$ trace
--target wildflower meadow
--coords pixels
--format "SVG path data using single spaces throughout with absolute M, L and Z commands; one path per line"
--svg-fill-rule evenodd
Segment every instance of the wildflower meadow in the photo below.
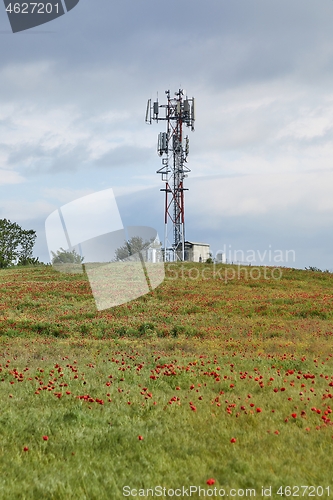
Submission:
M 231 265 L 181 263 L 165 265 L 166 279 L 160 286 L 148 294 L 121 306 L 97 312 L 86 275 L 57 273 L 51 266 L 14 267 L 0 272 L 1 299 L 0 304 L 0 499 L 58 499 L 187 498 L 278 498 L 293 497 L 329 498 L 333 496 L 331 455 L 333 451 L 333 274 L 281 267 L 277 273 L 260 267 L 254 272 Z

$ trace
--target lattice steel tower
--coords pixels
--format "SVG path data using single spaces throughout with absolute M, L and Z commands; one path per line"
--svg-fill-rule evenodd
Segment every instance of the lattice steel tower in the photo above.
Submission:
M 146 114 L 146 123 L 151 124 L 154 119 L 157 123 L 160 119 L 166 121 L 167 131 L 159 133 L 158 138 L 157 152 L 162 158 L 162 167 L 157 171 L 162 177 L 166 187 L 160 190 L 165 192 L 165 212 L 164 261 L 171 260 L 185 260 L 185 207 L 184 190 L 184 178 L 188 177 L 190 170 L 187 165 L 187 159 L 189 152 L 189 136 L 184 137 L 183 126 L 190 127 L 194 132 L 195 110 L 195 98 L 187 98 L 185 90 L 180 89 L 172 99 L 169 90 L 165 92 L 167 96 L 167 104 L 159 104 L 158 98 L 152 105 L 151 99 L 148 100 Z M 160 116 L 160 108 L 165 108 L 165 116 Z

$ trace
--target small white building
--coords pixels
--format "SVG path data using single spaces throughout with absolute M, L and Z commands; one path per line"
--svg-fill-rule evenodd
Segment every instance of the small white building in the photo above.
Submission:
M 210 245 L 207 243 L 201 243 L 195 242 L 185 241 L 184 247 L 184 260 L 191 262 L 205 262 L 210 256 Z M 182 244 L 180 243 L 177 248 L 177 252 L 181 257 L 182 249 Z
M 226 262 L 226 254 L 223 252 L 219 250 L 216 254 L 215 258 L 215 262 L 219 264 L 225 264 Z
M 164 261 L 163 260 L 162 249 L 162 245 L 159 239 L 158 234 L 155 239 L 149 246 L 147 250 L 147 262 L 155 263 Z

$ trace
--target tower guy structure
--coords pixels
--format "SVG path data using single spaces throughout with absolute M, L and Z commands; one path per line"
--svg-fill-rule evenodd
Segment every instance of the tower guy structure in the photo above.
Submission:
M 189 138 L 184 133 L 184 125 L 194 131 L 195 113 L 195 97 L 189 99 L 183 89 L 179 89 L 172 98 L 168 89 L 166 92 L 167 104 L 159 104 L 158 98 L 153 104 L 149 98 L 146 113 L 146 123 L 151 124 L 153 120 L 157 122 L 161 120 L 166 121 L 166 132 L 160 132 L 158 136 L 157 151 L 162 158 L 162 167 L 157 171 L 165 183 L 165 187 L 160 190 L 165 192 L 165 208 L 164 261 L 185 260 L 185 210 L 184 185 L 184 180 L 188 175 L 190 171 L 187 165 L 187 160 L 189 152 Z

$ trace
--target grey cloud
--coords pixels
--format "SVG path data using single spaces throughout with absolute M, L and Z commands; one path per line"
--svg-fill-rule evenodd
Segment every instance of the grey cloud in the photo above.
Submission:
M 321 2 L 320 7 L 313 2 L 282 0 L 272 3 L 265 0 L 246 0 L 235 2 L 227 0 L 209 0 L 197 2 L 172 0 L 167 6 L 172 19 L 172 23 L 164 23 L 165 4 L 154 0 L 124 1 L 119 3 L 106 1 L 96 2 L 89 0 L 81 3 L 69 14 L 58 19 L 50 24 L 55 31 L 44 37 L 42 45 L 39 37 L 28 37 L 22 34 L 6 38 L 10 48 L 3 54 L 2 65 L 12 61 L 10 54 L 16 53 L 16 61 L 50 60 L 59 62 L 58 84 L 60 91 L 63 75 L 74 67 L 79 68 L 89 65 L 91 70 L 107 63 L 128 68 L 129 79 L 133 77 L 132 68 L 140 81 L 146 76 L 145 81 L 168 78 L 178 75 L 207 81 L 208 85 L 218 87 L 238 85 L 242 82 L 269 79 L 288 73 L 294 73 L 296 67 L 316 64 L 316 53 L 331 35 L 333 8 L 330 2 Z M 5 28 L 9 21 L 2 15 L 0 29 Z M 333 69 L 326 59 L 323 63 L 326 72 Z M 172 58 L 172 67 L 168 63 L 172 52 L 178 56 Z
M 81 108 L 80 117 L 96 117 L 106 109 L 126 110 L 136 115 L 152 92 L 183 84 L 191 93 L 195 88 L 199 93 L 218 92 L 287 77 L 306 85 L 312 85 L 324 79 L 328 87 L 333 70 L 331 41 L 332 37 L 333 3 L 323 2 L 319 6 L 313 2 L 282 0 L 273 3 L 266 0 L 245 0 L 234 2 L 227 0 L 212 0 L 193 2 L 189 0 L 172 1 L 168 7 L 172 17 L 172 23 L 164 23 L 165 7 L 163 3 L 150 0 L 115 2 L 89 0 L 81 3 L 70 13 L 52 22 L 52 26 L 56 31 L 44 37 L 42 45 L 39 37 L 18 34 L 5 38 L 9 48 L 2 54 L 0 69 L 6 70 L 0 81 L 0 92 L 6 102 L 37 102 L 44 107 L 71 105 Z M 31 68 L 35 75 L 24 73 L 24 66 L 30 63 L 46 63 L 44 68 Z M 7 19 L 3 16 L 0 27 L 5 26 Z M 9 71 L 13 63 L 16 68 L 14 72 Z
M 12 149 L 8 157 L 8 164 L 17 167 L 27 175 L 35 175 L 43 173 L 62 173 L 76 170 L 84 164 L 89 156 L 86 146 L 83 144 L 79 144 L 71 148 L 64 146 L 59 146 L 55 148 L 47 148 L 42 145 L 34 145 L 22 144 Z
M 51 174 L 59 174 L 81 170 L 92 165 L 96 167 L 107 167 L 109 168 L 130 165 L 137 165 L 151 161 L 155 157 L 150 148 L 143 148 L 132 146 L 118 146 L 110 150 L 95 160 L 91 160 L 91 153 L 89 150 L 89 144 L 81 142 L 72 147 L 65 145 L 52 148 L 37 144 L 21 144 L 11 149 L 8 157 L 7 164 L 12 167 L 16 167 L 26 175 Z
M 131 146 L 127 146 L 119 146 L 110 150 L 94 161 L 94 164 L 98 166 L 104 166 L 108 167 L 117 166 L 131 165 L 140 163 L 150 161 L 154 156 L 150 148 L 142 148 Z

